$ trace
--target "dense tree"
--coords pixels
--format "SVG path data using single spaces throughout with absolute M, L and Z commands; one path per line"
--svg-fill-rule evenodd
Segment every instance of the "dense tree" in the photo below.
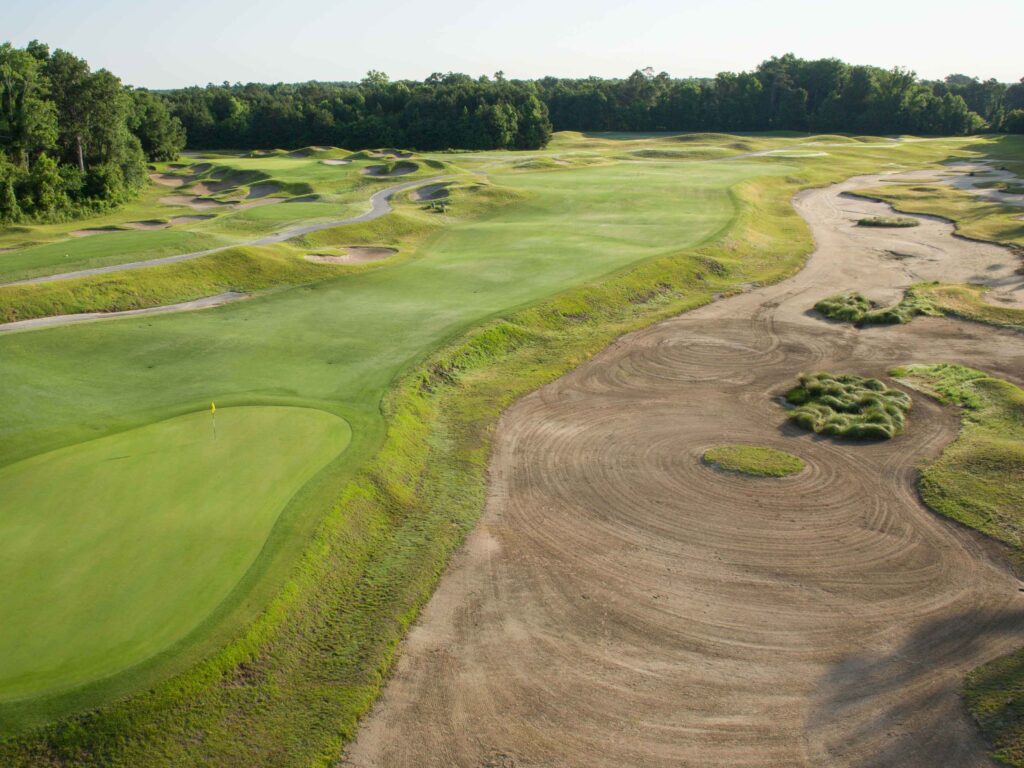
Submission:
M 74 55 L 34 41 L 21 50 L 7 44 L 0 45 L 0 221 L 15 221 L 27 216 L 36 219 L 59 218 L 93 212 L 128 199 L 145 185 L 146 153 L 153 160 L 173 158 L 184 145 L 184 127 L 169 112 L 163 97 L 144 91 L 133 91 L 107 70 L 91 71 L 87 63 Z

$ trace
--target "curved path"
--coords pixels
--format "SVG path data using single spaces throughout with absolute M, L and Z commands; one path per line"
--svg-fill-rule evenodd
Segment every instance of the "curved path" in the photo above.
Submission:
M 392 210 L 390 200 L 396 194 L 408 189 L 449 179 L 452 175 L 440 175 L 393 185 L 378 191 L 370 197 L 370 210 L 355 217 L 292 227 L 257 239 L 239 242 L 206 250 L 147 260 L 81 270 L 32 278 L 0 284 L 0 287 L 18 285 L 36 284 L 89 276 L 144 268 L 189 260 L 205 256 L 234 247 L 272 244 L 326 229 L 373 220 L 386 214 Z
M 799 372 L 822 369 L 877 375 L 898 363 L 959 361 L 1024 384 L 1024 334 L 937 318 L 921 318 L 906 326 L 860 329 L 826 323 L 806 310 L 836 290 L 857 288 L 884 300 L 918 279 L 1002 278 L 1016 266 L 1006 249 L 952 237 L 951 225 L 925 217 L 917 228 L 885 231 L 856 227 L 856 219 L 889 211 L 888 206 L 842 194 L 880 181 L 868 176 L 798 195 L 794 204 L 812 228 L 819 247 L 804 270 L 788 281 L 727 299 L 620 339 L 593 360 L 515 404 L 504 414 L 495 436 L 486 513 L 451 566 L 403 647 L 393 678 L 341 764 L 368 768 L 588 766 L 819 768 L 826 766 L 918 767 L 991 765 L 957 695 L 966 671 L 1019 645 L 1024 631 L 1024 594 L 991 543 L 928 512 L 915 493 L 916 468 L 957 435 L 957 415 L 916 394 L 907 433 L 886 443 L 852 444 L 814 437 L 789 425 L 777 399 Z M 721 442 L 763 444 L 802 456 L 809 468 L 790 479 L 756 479 L 718 472 L 700 462 L 704 449 Z
M 89 312 L 40 317 L 0 324 L 0 333 L 21 330 L 29 330 L 90 321 L 188 311 L 211 308 L 247 298 L 250 294 L 230 291 L 194 300 L 173 304 L 129 310 L 108 312 Z

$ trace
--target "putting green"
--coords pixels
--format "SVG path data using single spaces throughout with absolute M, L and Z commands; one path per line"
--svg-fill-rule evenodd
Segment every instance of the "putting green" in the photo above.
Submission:
M 215 438 L 209 411 L 189 414 L 48 453 L 0 469 L 0 492 L 5 513 L 0 519 L 0 584 L 18 587 L 0 590 L 0 702 L 76 686 L 115 674 L 173 645 L 201 623 L 224 600 L 256 559 L 279 515 L 293 495 L 347 446 L 351 434 L 347 423 L 338 416 L 307 408 L 250 406 L 218 409 Z

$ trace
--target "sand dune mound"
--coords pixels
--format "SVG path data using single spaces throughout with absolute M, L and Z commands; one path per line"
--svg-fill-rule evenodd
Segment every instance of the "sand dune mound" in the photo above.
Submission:
M 199 214 L 197 215 L 189 215 L 174 217 L 170 219 L 169 223 L 172 225 L 191 223 L 208 220 L 216 217 L 212 214 Z
M 168 205 L 187 206 L 199 210 L 222 207 L 231 204 L 209 198 L 198 197 L 189 195 L 169 195 L 159 199 L 161 203 Z
M 418 170 L 419 166 L 415 163 L 402 161 L 391 165 L 374 165 L 366 167 L 362 170 L 362 174 L 377 177 L 395 177 L 410 174 Z
M 425 202 L 434 201 L 447 198 L 450 194 L 449 190 L 450 184 L 446 183 L 429 184 L 415 189 L 410 194 L 410 199 L 419 202 Z
M 397 249 L 385 247 L 349 246 L 345 249 L 345 253 L 341 255 L 316 253 L 305 255 L 307 260 L 320 263 L 343 264 L 359 264 L 380 261 L 397 253 Z
M 110 225 L 102 227 L 86 228 L 73 231 L 70 233 L 72 237 L 82 237 L 113 232 L 124 231 L 122 227 Z
M 279 191 L 280 185 L 273 183 L 259 183 L 250 186 L 246 199 L 252 199 L 264 197 Z

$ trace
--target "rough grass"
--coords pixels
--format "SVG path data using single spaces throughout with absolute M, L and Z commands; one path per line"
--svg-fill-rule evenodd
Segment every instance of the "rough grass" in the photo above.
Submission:
M 999 305 L 986 301 L 984 297 L 989 288 L 979 285 L 959 285 L 935 283 L 915 285 L 912 290 L 923 300 L 927 301 L 941 313 L 973 321 L 1004 327 L 1024 329 L 1024 309 Z
M 716 467 L 726 470 L 761 477 L 783 477 L 801 472 L 806 466 L 803 460 L 788 453 L 765 447 L 746 445 L 720 445 L 707 450 L 703 455 L 704 461 Z
M 799 376 L 799 385 L 786 393 L 786 401 L 795 406 L 788 417 L 803 428 L 822 434 L 861 439 L 889 439 L 902 432 L 912 400 L 905 393 L 888 387 L 880 380 L 852 375 L 837 375 L 825 372 Z
M 872 308 L 872 304 L 868 299 L 858 292 L 848 292 L 827 297 L 815 304 L 814 309 L 827 318 L 831 320 L 848 322 L 856 324 L 861 322 L 865 316 Z
M 923 499 L 930 508 L 1007 544 L 1018 567 L 1024 566 L 1024 390 L 977 370 L 957 365 L 914 365 L 891 372 L 902 381 L 946 403 L 962 407 L 962 428 L 959 437 L 945 449 L 939 459 L 922 471 L 919 489 Z M 982 666 L 969 674 L 964 692 L 967 705 L 991 745 L 993 757 L 1011 766 L 1024 766 L 1024 648 L 1017 652 Z
M 906 228 L 918 226 L 920 221 L 907 217 L 885 216 L 873 216 L 871 217 L 862 218 L 857 222 L 858 226 L 888 228 Z

